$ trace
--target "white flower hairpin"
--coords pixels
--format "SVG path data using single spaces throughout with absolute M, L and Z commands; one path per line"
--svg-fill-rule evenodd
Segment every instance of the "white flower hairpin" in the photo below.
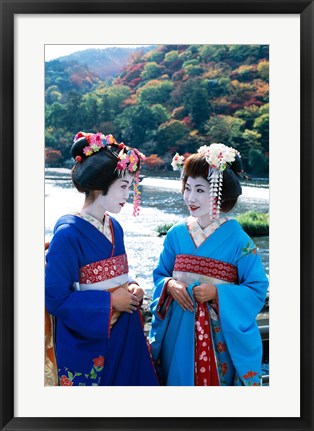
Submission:
M 185 158 L 181 154 L 181 156 L 177 153 L 176 153 L 172 160 L 172 161 L 171 165 L 174 171 L 181 170 L 183 167 Z

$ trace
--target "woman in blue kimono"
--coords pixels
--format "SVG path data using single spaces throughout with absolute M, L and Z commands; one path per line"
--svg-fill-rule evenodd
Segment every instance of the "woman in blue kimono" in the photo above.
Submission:
M 158 263 L 153 275 L 155 285 L 151 307 L 152 315 L 152 324 L 149 336 L 153 355 L 161 385 L 208 386 L 232 385 L 261 386 L 262 344 L 256 318 L 264 304 L 268 285 L 268 281 L 255 245 L 236 220 L 227 218 L 225 214 L 233 208 L 242 192 L 239 179 L 242 172 L 240 155 L 237 151 L 222 144 L 212 144 L 200 148 L 197 154 L 193 154 L 186 159 L 176 153 L 172 163 L 173 169 L 182 169 L 182 190 L 185 202 L 191 214 L 187 219 L 175 225 L 168 231 Z
M 112 135 L 93 134 L 80 132 L 76 136 L 71 151 L 76 163 L 72 170 L 72 180 L 78 191 L 86 195 L 81 211 L 62 216 L 55 225 L 53 238 L 49 247 L 46 258 L 45 299 L 47 312 L 53 316 L 54 324 L 52 334 L 58 381 L 53 383 L 53 365 L 54 359 L 51 350 L 46 363 L 50 361 L 50 375 L 47 367 L 46 382 L 63 386 L 148 385 L 158 385 L 157 377 L 144 332 L 142 318 L 139 308 L 144 292 L 128 274 L 128 263 L 123 240 L 123 231 L 119 223 L 106 212 L 119 213 L 129 196 L 129 190 L 134 180 L 134 215 L 138 214 L 139 204 L 138 182 L 140 165 L 144 157 L 138 150 L 129 148 L 116 142 Z

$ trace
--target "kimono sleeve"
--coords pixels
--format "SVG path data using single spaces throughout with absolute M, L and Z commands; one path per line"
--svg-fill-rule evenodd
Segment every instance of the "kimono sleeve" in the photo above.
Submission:
M 155 286 L 150 307 L 152 314 L 152 328 L 154 329 L 155 325 L 158 325 L 160 321 L 164 320 L 170 308 L 170 306 L 173 300 L 172 296 L 167 294 L 166 289 L 167 283 L 172 277 L 176 255 L 173 243 L 173 229 L 171 229 L 164 240 L 163 249 L 160 255 L 157 266 L 153 272 L 153 278 Z
M 153 272 L 153 279 L 155 287 L 153 294 L 153 300 L 160 297 L 163 289 L 166 283 L 172 276 L 173 271 L 176 257 L 176 255 L 173 243 L 173 234 L 171 229 L 168 233 L 164 241 L 163 249 L 159 257 L 157 266 Z
M 62 319 L 63 323 L 72 330 L 84 337 L 94 339 L 108 337 L 111 314 L 111 300 L 109 292 L 92 290 L 88 291 L 73 291 L 73 283 L 79 281 L 79 249 L 71 230 L 71 226 L 63 225 L 58 228 L 55 234 L 49 248 L 46 259 L 45 284 L 45 298 L 47 311 L 58 319 Z
M 265 300 L 268 286 L 268 280 L 266 275 L 259 255 L 253 242 L 251 240 L 247 245 L 241 249 L 241 253 L 236 262 L 238 273 L 238 284 L 224 284 L 216 286 L 218 290 L 218 295 L 219 307 L 221 318 L 225 317 L 226 320 L 230 321 L 231 326 L 243 330 L 251 325 L 262 308 Z M 231 312 L 232 319 L 227 317 Z
M 172 301 L 172 297 L 166 295 L 166 284 L 169 279 L 171 279 L 175 260 L 175 254 L 170 237 L 171 231 L 169 231 L 164 241 L 163 249 L 159 257 L 157 266 L 153 272 L 153 278 L 155 287 L 153 292 L 152 301 L 150 307 L 152 314 L 151 326 L 149 334 L 149 340 L 151 348 L 151 352 L 154 362 L 159 358 L 160 352 L 167 327 L 169 322 L 170 314 L 168 311 Z
M 261 384 L 262 344 L 258 326 L 256 321 L 256 317 L 264 304 L 268 286 L 268 281 L 259 256 L 257 253 L 255 245 L 251 241 L 245 243 L 250 246 L 243 245 L 240 247 L 237 260 L 233 263 L 237 265 L 238 273 L 238 284 L 224 284 L 216 285 L 218 293 L 218 301 L 221 326 L 237 376 L 244 385 Z
M 169 231 L 165 238 L 162 251 L 160 254 L 157 266 L 153 272 L 153 277 L 155 288 L 154 294 L 159 295 L 161 290 L 162 290 L 163 286 L 168 279 L 172 277 L 176 257 L 175 244 L 175 237 L 174 230 L 172 227 Z
M 259 255 L 258 255 L 256 247 L 250 239 L 242 247 L 236 262 L 238 273 L 238 284 L 227 284 L 217 285 L 220 316 L 225 325 L 225 329 L 245 331 L 250 327 L 255 320 L 257 315 L 263 307 L 266 296 L 268 285 L 268 279 L 266 275 Z

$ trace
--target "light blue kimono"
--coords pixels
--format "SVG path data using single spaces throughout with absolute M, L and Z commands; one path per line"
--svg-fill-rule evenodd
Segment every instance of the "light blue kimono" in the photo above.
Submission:
M 151 306 L 152 316 L 152 324 L 150 332 L 150 340 L 153 357 L 159 372 L 161 383 L 165 385 L 175 385 L 194 386 L 194 378 L 195 312 L 183 311 L 176 301 L 167 295 L 164 287 L 169 278 L 176 278 L 188 285 L 187 289 L 194 302 L 192 289 L 196 284 L 204 282 L 216 285 L 219 304 L 214 307 L 211 302 L 207 302 L 210 318 L 210 325 L 217 370 L 220 385 L 261 385 L 262 342 L 256 319 L 257 315 L 263 307 L 268 287 L 268 280 L 255 245 L 236 220 L 229 220 L 212 233 L 200 246 L 196 246 L 185 221 L 176 225 L 169 230 L 164 242 L 164 247 L 153 275 L 155 287 Z M 212 274 L 210 268 L 206 274 L 198 275 L 197 267 L 192 265 L 186 270 L 181 267 L 179 271 L 175 271 L 175 265 L 181 255 L 188 263 L 189 255 L 191 260 L 203 258 L 210 263 L 214 262 L 215 268 L 222 268 Z M 234 281 L 228 282 L 224 276 L 225 268 L 230 268 L 236 276 Z

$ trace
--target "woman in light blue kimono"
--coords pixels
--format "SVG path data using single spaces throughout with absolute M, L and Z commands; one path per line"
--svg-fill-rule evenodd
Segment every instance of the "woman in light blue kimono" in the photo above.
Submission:
M 208 146 L 201 147 L 197 153 L 190 156 L 184 161 L 183 157 L 176 154 L 172 163 L 174 169 L 183 169 L 182 180 L 184 199 L 190 211 L 190 216 L 170 229 L 164 241 L 164 246 L 153 274 L 155 287 L 151 306 L 152 316 L 152 324 L 149 336 L 153 355 L 161 385 L 206 386 L 234 385 L 261 386 L 262 344 L 256 318 L 264 304 L 268 285 L 268 281 L 255 245 L 236 220 L 228 219 L 224 214 L 232 209 L 242 191 L 238 177 L 242 173 L 240 156 L 237 151 L 222 144 L 213 144 Z

